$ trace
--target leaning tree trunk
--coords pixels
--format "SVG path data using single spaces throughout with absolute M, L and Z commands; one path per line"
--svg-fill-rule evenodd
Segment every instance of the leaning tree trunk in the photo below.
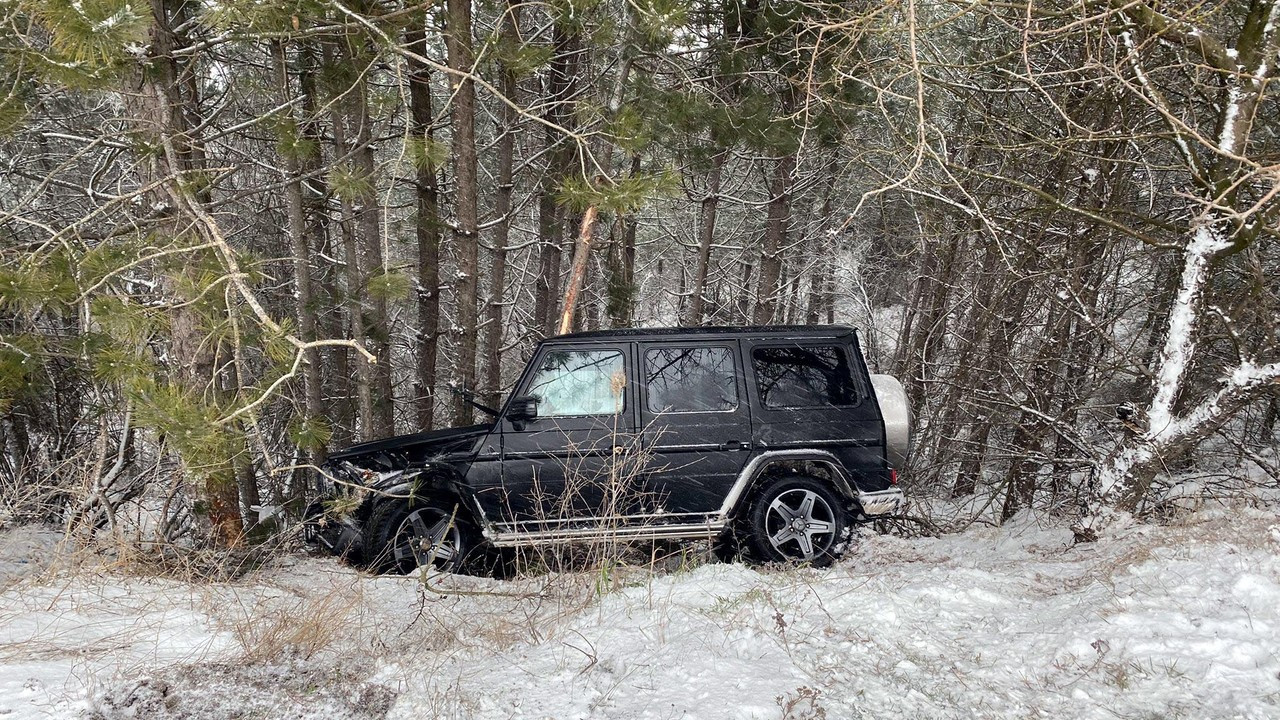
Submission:
M 568 334 L 572 329 L 578 298 L 582 290 L 592 245 L 594 228 L 598 211 L 595 206 L 590 206 L 584 213 L 581 221 L 573 258 L 560 321 L 557 334 Z
M 1274 222 L 1277 207 L 1271 195 L 1259 201 L 1242 193 L 1253 165 L 1242 160 L 1250 152 L 1250 135 L 1280 48 L 1280 3 L 1268 0 L 1252 3 L 1233 43 L 1227 44 L 1198 30 L 1194 49 L 1219 71 L 1223 84 L 1215 125 L 1216 143 L 1208 166 L 1196 156 L 1180 122 L 1169 123 L 1190 172 L 1207 177 L 1201 199 L 1206 210 L 1191 224 L 1182 254 L 1182 271 L 1169 314 L 1164 343 L 1155 368 L 1154 395 L 1145 409 L 1145 429 L 1115 449 L 1096 471 L 1087 514 L 1077 529 L 1078 539 L 1091 539 L 1111 508 L 1133 512 L 1144 499 L 1160 467 L 1167 458 L 1185 453 L 1224 424 L 1234 413 L 1280 381 L 1280 362 L 1258 363 L 1243 350 L 1240 364 L 1226 369 L 1216 390 L 1195 400 L 1185 396 L 1190 366 L 1197 361 L 1199 336 L 1207 312 L 1206 299 L 1216 262 L 1255 243 L 1267 222 Z M 1163 105 L 1166 96 L 1153 89 L 1138 48 L 1129 34 L 1122 35 L 1136 82 L 1167 119 L 1178 116 Z M 1136 17 L 1148 32 L 1158 34 L 1164 27 L 1160 16 L 1140 12 Z M 1222 59 L 1205 52 L 1205 48 L 1234 46 L 1234 52 Z

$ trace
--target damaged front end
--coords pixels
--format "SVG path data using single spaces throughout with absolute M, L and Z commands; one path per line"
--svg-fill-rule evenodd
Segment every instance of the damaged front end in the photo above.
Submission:
M 306 542 L 318 545 L 333 554 L 358 560 L 364 548 L 363 531 L 372 505 L 371 498 L 380 492 L 377 488 L 390 482 L 394 484 L 406 474 L 405 469 L 381 472 L 359 467 L 348 461 L 329 461 L 321 469 L 318 484 L 319 497 L 308 505 L 305 517 L 304 531 Z
M 374 506 L 381 501 L 407 500 L 431 491 L 442 480 L 452 482 L 464 476 L 476 453 L 476 447 L 491 428 L 488 424 L 400 436 L 355 445 L 332 454 L 321 469 L 318 478 L 317 498 L 306 508 L 305 539 L 334 554 L 358 561 L 377 549 L 368 547 L 371 542 L 369 522 Z

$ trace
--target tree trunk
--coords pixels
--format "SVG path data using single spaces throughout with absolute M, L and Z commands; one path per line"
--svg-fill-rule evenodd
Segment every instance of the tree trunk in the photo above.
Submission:
M 285 194 L 289 236 L 294 265 L 294 311 L 298 324 L 300 338 L 309 343 L 317 339 L 317 325 L 311 269 L 311 251 L 301 179 L 301 166 L 296 149 L 287 149 L 281 155 L 287 180 L 284 190 Z M 303 414 L 308 421 L 318 421 L 324 416 L 324 409 L 322 405 L 319 352 L 315 347 L 304 351 L 302 372 L 303 376 Z M 293 99 L 285 45 L 277 40 L 271 44 L 281 102 L 288 102 Z M 323 459 L 322 449 L 311 447 L 306 450 L 311 464 L 318 465 Z
M 748 323 L 751 317 L 751 283 L 754 269 L 754 265 L 748 261 L 743 261 L 742 266 L 740 286 L 736 290 L 737 300 L 737 322 Z
M 983 362 L 984 367 L 972 376 L 974 416 L 965 427 L 969 455 L 962 460 L 953 490 L 954 497 L 972 494 L 980 481 L 986 457 L 987 447 L 994 426 L 996 411 L 989 397 L 1000 392 L 1003 381 L 999 370 Z M 991 338 L 985 353 L 974 357 L 1006 358 L 1013 348 L 1017 333 L 1021 325 L 1015 316 L 1024 313 L 1031 282 L 1016 275 L 991 295 L 992 307 L 1006 308 L 1006 317 L 996 318 L 983 307 L 975 307 L 972 315 L 979 324 L 979 329 L 972 331 L 980 337 L 990 334 Z M 1004 257 L 999 249 L 989 245 L 987 249 L 989 258 Z M 1026 262 L 1028 253 L 1024 253 L 1020 261 Z
M 617 328 L 630 327 L 633 322 L 637 289 L 634 279 L 636 245 L 637 219 L 634 212 L 618 213 L 610 230 L 610 239 L 607 258 L 605 291 L 606 299 L 605 307 L 611 327 Z M 635 178 L 641 170 L 641 157 L 637 154 L 631 157 L 629 177 Z
M 1097 488 L 1092 503 L 1096 507 L 1112 504 L 1124 511 L 1133 511 L 1145 496 L 1158 470 L 1160 462 L 1174 454 L 1183 452 L 1211 433 L 1248 399 L 1247 394 L 1267 384 L 1266 378 L 1248 376 L 1228 381 L 1227 386 L 1189 412 L 1175 417 L 1174 406 L 1183 390 L 1189 366 L 1196 353 L 1204 296 L 1211 264 L 1216 257 L 1231 248 L 1232 242 L 1224 235 L 1230 221 L 1214 211 L 1194 229 L 1183 257 L 1183 269 L 1176 297 L 1169 315 L 1165 341 L 1155 373 L 1155 394 L 1146 409 L 1147 428 L 1136 440 L 1117 449 L 1100 468 L 1096 477 Z
M 308 224 L 307 229 L 313 251 L 323 257 L 339 257 L 343 252 L 340 241 L 330 236 L 330 218 L 329 192 L 323 176 L 325 138 L 321 125 L 316 81 L 314 41 L 304 40 L 299 43 L 297 65 L 298 85 L 302 100 L 302 121 L 299 125 L 299 135 L 314 146 L 312 153 L 300 159 L 300 171 L 309 176 L 301 185 Z M 355 388 L 349 369 L 349 347 L 333 346 L 321 352 L 321 402 L 327 408 L 324 415 L 333 428 L 329 446 L 341 447 L 353 442 L 356 415 Z M 314 281 L 313 294 L 317 294 L 328 311 L 317 319 L 326 337 L 341 338 L 347 334 L 341 313 L 331 309 L 341 307 L 343 292 L 338 274 L 342 271 L 329 263 L 321 263 L 312 267 Z
M 593 232 L 598 210 L 595 206 L 589 206 L 583 215 L 573 258 L 569 281 L 565 296 L 558 334 L 566 334 L 571 331 L 578 298 L 581 291 L 591 248 Z
M 817 229 L 817 237 L 814 242 L 816 255 L 811 265 L 812 269 L 805 319 L 808 324 L 818 324 L 824 315 L 828 315 L 834 312 L 834 278 L 836 249 L 834 239 L 835 232 L 829 227 L 834 211 L 832 195 L 835 183 L 834 173 L 825 188 L 821 211 L 821 222 Z M 867 328 L 868 336 L 875 332 L 875 328 Z M 869 342 L 867 351 L 873 346 Z
M 378 194 L 377 171 L 372 142 L 373 121 L 369 113 L 368 76 L 362 76 L 357 85 L 358 91 L 349 117 L 355 128 L 354 166 L 365 185 L 356 200 L 355 210 L 363 240 L 364 268 L 363 278 L 367 284 L 369 279 L 387 272 L 383 250 L 382 215 Z M 383 437 L 395 434 L 392 370 L 392 346 L 386 291 L 370 292 L 366 290 L 365 295 L 368 306 L 364 332 L 369 350 L 378 359 L 371 369 L 371 437 Z
M 339 221 L 344 259 L 344 272 L 348 338 L 358 344 L 365 344 L 364 296 L 365 292 L 363 255 L 359 252 L 354 226 L 355 211 L 348 193 L 339 193 L 341 216 Z M 357 398 L 354 436 L 366 440 L 376 437 L 373 425 L 372 369 L 366 360 L 348 351 L 348 363 L 354 362 L 356 371 L 354 378 Z M 347 122 L 350 116 L 345 106 L 348 100 L 339 99 L 332 102 L 332 137 L 338 157 L 348 156 L 353 150 L 348 142 Z M 324 47 L 325 64 L 332 65 L 335 60 L 332 46 L 327 43 Z
M 705 312 L 705 295 L 720 196 L 722 175 L 729 154 L 726 150 L 717 154 L 712 160 L 712 166 L 708 178 L 708 185 L 706 194 L 700 202 L 698 232 L 698 253 L 689 305 L 683 324 L 687 326 L 698 326 L 703 323 Z
M 787 154 L 776 162 L 770 188 L 766 227 L 762 244 L 759 264 L 757 301 L 752 321 L 759 326 L 776 322 L 778 314 L 778 302 L 781 291 L 781 251 L 786 241 L 790 218 L 790 199 L 792 175 L 796 166 L 796 154 Z
M 450 73 L 449 81 L 452 92 L 451 118 L 453 130 L 454 206 L 456 216 L 453 234 L 457 259 L 457 274 L 455 288 L 457 338 L 457 382 L 466 389 L 475 389 L 477 344 L 478 254 L 478 208 L 477 163 L 475 137 L 475 94 L 473 81 Z M 449 66 L 456 71 L 471 72 L 474 61 L 472 43 L 471 0 L 448 0 L 446 7 L 446 42 Z M 455 426 L 472 424 L 473 408 L 460 395 L 455 397 L 453 411 Z
M 497 182 L 495 208 L 497 219 L 493 237 L 493 253 L 490 272 L 490 299 L 488 303 L 485 324 L 485 368 L 484 379 L 485 401 L 491 407 L 497 407 L 501 400 L 502 380 L 501 376 L 502 358 L 503 313 L 506 285 L 507 248 L 512 218 L 513 174 L 516 136 L 520 119 L 519 113 L 510 105 L 504 105 L 502 111 L 502 133 L 497 142 Z M 520 42 L 520 19 L 522 7 L 518 0 L 508 0 L 503 21 L 502 40 L 509 50 L 518 47 Z M 516 105 L 520 102 L 518 80 L 514 68 L 504 64 L 501 71 L 500 90 L 506 98 Z
M 555 330 L 556 304 L 559 299 L 560 271 L 563 239 L 564 211 L 557 205 L 556 197 L 560 184 L 572 169 L 576 150 L 560 130 L 545 126 L 545 145 L 548 155 L 548 165 L 539 190 L 539 272 L 535 285 L 534 325 L 538 334 L 545 337 Z M 571 105 L 576 96 L 576 56 L 580 52 L 578 36 L 558 22 L 553 31 L 554 52 L 549 68 L 543 101 L 547 107 L 545 117 L 551 123 L 570 130 L 575 126 Z
M 963 232 L 951 232 L 945 245 L 926 259 L 926 265 L 920 281 L 920 294 L 921 306 L 912 319 L 912 333 L 899 341 L 907 345 L 899 371 L 902 375 L 911 404 L 914 417 L 922 417 L 925 409 L 925 387 L 932 379 L 932 372 L 928 364 L 935 356 L 934 351 L 946 332 L 948 300 L 962 240 Z
M 424 157 L 418 161 L 415 178 L 415 232 L 417 247 L 417 344 L 415 361 L 414 402 L 417 430 L 429 430 L 434 428 L 438 365 L 440 313 L 440 243 L 439 192 L 436 167 L 430 157 L 430 148 L 434 141 L 431 77 L 429 66 L 411 57 L 407 62 L 409 70 L 411 133 L 415 139 L 424 143 Z M 424 57 L 431 57 L 425 29 L 426 17 L 414 19 L 415 26 L 404 34 L 409 49 Z
M 538 273 L 535 283 L 534 329 L 539 337 L 551 336 L 554 329 L 554 314 L 558 307 L 559 279 L 563 238 L 562 209 L 557 206 L 553 189 L 546 186 L 552 182 L 548 177 L 543 180 L 544 187 L 539 191 L 539 240 Z
M 1027 408 L 1018 412 L 1014 425 L 1014 433 L 1010 447 L 1013 457 L 1006 478 L 1007 493 L 1000 520 L 1005 522 L 1020 510 L 1032 506 L 1037 487 L 1039 474 L 1045 466 L 1042 449 L 1047 428 L 1043 416 L 1047 414 L 1049 398 L 1053 385 L 1049 368 L 1055 357 L 1064 355 L 1068 339 L 1066 332 L 1072 325 L 1059 305 L 1051 303 L 1045 325 L 1046 338 L 1032 363 L 1031 375 L 1022 401 Z
M 1241 198 L 1246 165 L 1241 160 L 1249 151 L 1252 128 L 1280 46 L 1280 4 L 1272 2 L 1251 2 L 1230 56 L 1232 67 L 1222 68 L 1223 89 L 1216 107 L 1216 147 L 1201 198 L 1206 210 L 1191 224 L 1182 254 L 1182 268 L 1177 291 L 1169 314 L 1163 346 L 1155 368 L 1154 395 L 1146 409 L 1146 428 L 1135 439 L 1118 447 L 1097 469 L 1094 486 L 1087 501 L 1090 510 L 1077 529 L 1077 539 L 1086 540 L 1096 535 L 1096 527 L 1112 506 L 1124 511 L 1135 510 L 1145 497 L 1158 470 L 1166 460 L 1187 451 L 1226 422 L 1236 410 L 1280 381 L 1280 364 L 1257 365 L 1247 354 L 1235 368 L 1226 368 L 1219 389 L 1193 404 L 1182 398 L 1192 364 L 1198 360 L 1198 343 L 1213 266 L 1220 258 L 1244 248 L 1256 240 L 1265 221 L 1254 197 Z M 1137 80 L 1145 86 L 1151 80 L 1143 73 L 1135 50 L 1130 46 Z M 1196 158 L 1183 154 L 1191 173 L 1202 171 Z
M 187 15 L 185 6 L 169 0 L 150 0 L 152 20 L 146 60 L 132 65 L 126 73 L 122 97 L 127 125 L 133 130 L 140 145 L 148 147 L 136 166 L 149 206 L 160 211 L 161 234 L 178 239 L 187 223 L 180 215 L 182 193 L 189 192 L 180 184 L 180 174 L 193 169 L 191 146 L 198 143 L 187 120 L 195 117 L 195 98 L 183 98 L 182 89 L 194 87 L 182 77 L 178 60 L 172 54 L 179 44 L 174 28 L 183 25 Z M 199 310 L 190 302 L 181 302 L 170 314 L 172 381 L 198 402 L 204 402 L 211 387 L 217 393 L 214 353 Z M 237 478 L 230 458 L 220 458 L 214 463 L 203 462 L 198 468 L 184 456 L 185 471 L 203 478 L 203 493 L 214 538 L 220 545 L 233 546 L 240 542 L 243 534 Z M 187 283 L 198 286 L 199 276 L 194 263 L 187 264 Z M 207 202 L 207 191 L 202 191 L 193 201 Z M 225 427 L 214 430 L 219 433 L 231 432 Z M 176 291 L 169 282 L 168 293 Z

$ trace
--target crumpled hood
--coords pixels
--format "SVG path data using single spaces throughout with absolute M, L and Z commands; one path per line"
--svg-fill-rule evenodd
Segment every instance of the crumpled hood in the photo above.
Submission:
M 346 461 L 359 467 L 380 471 L 392 471 L 420 465 L 434 459 L 446 461 L 469 460 L 474 454 L 474 443 L 492 429 L 493 424 L 482 424 L 397 436 L 357 444 L 331 454 L 328 461 L 335 463 Z

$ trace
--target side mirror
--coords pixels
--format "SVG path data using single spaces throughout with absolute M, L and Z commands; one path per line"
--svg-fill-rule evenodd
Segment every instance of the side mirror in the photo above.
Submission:
M 541 399 L 536 396 L 520 396 L 512 399 L 506 414 L 508 420 L 514 422 L 522 422 L 532 420 L 538 418 L 538 405 Z

